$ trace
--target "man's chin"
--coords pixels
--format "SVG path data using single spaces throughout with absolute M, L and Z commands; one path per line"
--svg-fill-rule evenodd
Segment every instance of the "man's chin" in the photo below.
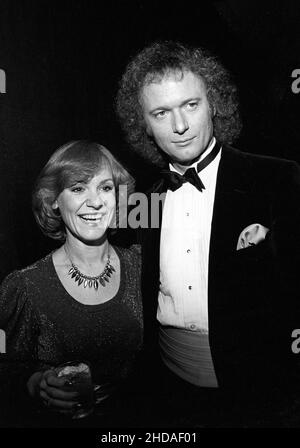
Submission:
M 196 162 L 196 161 L 200 159 L 201 153 L 197 155 L 194 154 L 186 157 L 180 158 L 176 159 L 178 160 L 173 160 L 173 163 L 175 163 L 179 165 L 185 166 L 189 166 Z

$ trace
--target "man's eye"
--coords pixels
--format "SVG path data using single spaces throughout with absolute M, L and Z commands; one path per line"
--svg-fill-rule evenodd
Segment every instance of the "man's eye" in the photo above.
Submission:
M 194 101 L 196 102 L 189 102 L 187 105 L 188 108 L 191 109 L 196 109 L 198 105 L 198 102 Z
M 159 119 L 160 118 L 164 118 L 166 115 L 167 111 L 161 110 L 163 111 L 160 111 L 156 113 L 155 112 L 155 117 Z

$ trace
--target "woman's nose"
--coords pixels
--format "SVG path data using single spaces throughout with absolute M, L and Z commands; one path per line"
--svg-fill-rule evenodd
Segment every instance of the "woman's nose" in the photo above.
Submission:
M 86 202 L 87 204 L 87 206 L 95 208 L 101 208 L 105 203 L 100 192 L 90 192 Z

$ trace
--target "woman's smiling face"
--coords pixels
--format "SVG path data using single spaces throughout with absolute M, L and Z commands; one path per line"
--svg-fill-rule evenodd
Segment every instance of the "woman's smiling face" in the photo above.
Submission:
M 103 237 L 111 224 L 115 216 L 116 204 L 116 195 L 113 177 L 110 167 L 105 167 L 95 175 L 87 182 L 79 180 L 72 185 L 64 189 L 59 195 L 53 205 L 53 209 L 59 209 L 63 221 L 66 229 L 67 238 L 72 236 L 86 243 L 91 243 Z

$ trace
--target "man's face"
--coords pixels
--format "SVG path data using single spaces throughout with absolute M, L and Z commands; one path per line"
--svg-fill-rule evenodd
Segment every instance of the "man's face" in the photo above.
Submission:
M 189 165 L 198 158 L 203 151 L 208 147 L 213 135 L 213 130 L 212 117 L 206 93 L 206 89 L 202 80 L 191 72 L 187 71 L 185 72 L 175 72 L 165 75 L 160 82 L 153 82 L 144 86 L 141 92 L 141 103 L 148 134 L 152 136 L 159 148 L 167 154 L 172 161 L 181 165 Z

